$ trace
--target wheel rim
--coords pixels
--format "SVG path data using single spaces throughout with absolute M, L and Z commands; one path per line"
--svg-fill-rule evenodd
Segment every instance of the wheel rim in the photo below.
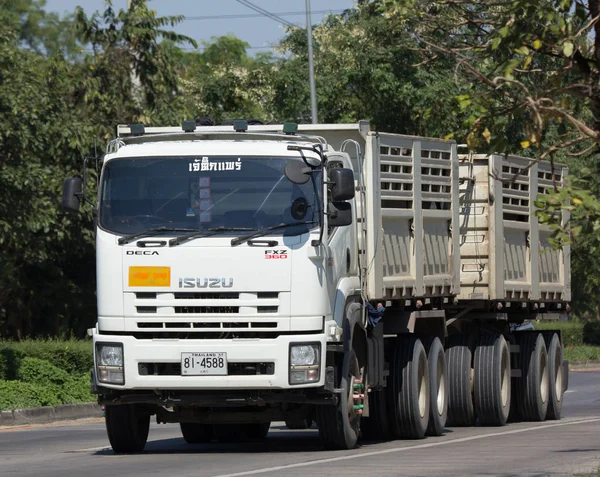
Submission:
M 437 398 L 436 402 L 438 415 L 442 416 L 444 412 L 446 398 L 445 391 L 445 379 L 443 367 L 444 364 L 442 355 L 440 353 L 438 356 L 436 385 L 437 383 Z
M 548 379 L 549 381 L 547 366 L 547 357 L 546 353 L 541 353 L 540 360 L 540 370 L 541 374 L 540 387 L 540 396 L 543 403 L 545 403 L 548 399 L 549 388 L 549 384 Z
M 358 417 L 362 415 L 364 406 L 364 386 L 361 369 L 359 367 L 358 359 L 355 357 L 350 367 L 349 378 L 349 385 L 347 402 L 346 406 L 349 422 L 352 424 Z
M 426 360 L 421 357 L 419 360 L 418 373 L 418 377 L 419 399 L 418 397 L 419 412 L 421 417 L 425 416 L 427 404 L 427 386 L 425 368 L 426 370 Z
M 562 375 L 560 363 L 560 353 L 558 347 L 557 347 L 555 355 L 555 392 L 557 401 L 561 402 L 562 396 Z
M 502 407 L 506 407 L 508 402 L 509 394 L 509 385 L 510 379 L 508 361 L 507 353 L 505 353 L 503 348 L 501 363 L 501 397 Z

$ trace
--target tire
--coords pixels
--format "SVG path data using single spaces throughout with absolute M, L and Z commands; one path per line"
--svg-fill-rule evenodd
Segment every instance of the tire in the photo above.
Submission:
M 262 440 L 266 438 L 268 434 L 270 428 L 271 422 L 266 422 L 264 423 L 256 423 L 246 424 L 247 428 L 247 433 L 250 440 Z
M 150 421 L 150 414 L 144 411 L 139 405 L 129 404 L 125 405 L 107 405 L 105 408 L 105 420 L 107 432 L 110 444 L 115 453 L 120 454 L 124 454 L 141 453 L 144 449 L 148 437 Z
M 447 382 L 447 370 L 445 353 L 444 348 L 439 338 L 435 337 L 429 337 L 424 342 L 427 355 L 430 386 L 430 414 L 426 434 L 430 436 L 439 436 L 443 435 L 446 425 L 448 409 Z
M 516 333 L 520 348 L 518 361 L 521 372 L 521 376 L 517 381 L 516 397 L 519 414 L 524 421 L 543 421 L 546 417 L 550 391 L 549 386 L 548 357 L 544 340 L 541 333 L 531 332 Z
M 217 424 L 213 425 L 214 434 L 219 442 L 224 443 L 243 443 L 255 440 L 262 440 L 267 436 L 270 426 L 270 422 L 265 423 L 255 423 L 233 424 Z
M 475 352 L 474 369 L 474 399 L 475 411 L 481 425 L 494 426 L 504 426 L 508 419 L 511 406 L 511 367 L 509 346 L 502 334 L 493 333 L 482 333 Z
M 363 439 L 378 441 L 391 439 L 391 435 L 387 407 L 386 389 L 378 389 L 370 392 L 368 396 L 369 408 L 369 418 L 361 418 L 361 435 Z
M 303 418 L 305 419 L 300 419 L 286 420 L 285 423 L 287 428 L 291 430 L 299 430 L 310 429 L 312 426 L 312 422 L 313 422 L 311 418 Z
M 425 435 L 428 426 L 430 409 L 429 375 L 428 371 L 427 356 L 420 340 L 412 334 L 397 338 L 393 352 L 388 385 L 388 400 L 391 428 L 392 433 L 396 438 L 422 439 Z
M 469 343 L 468 335 L 464 334 L 449 336 L 446 351 L 448 395 L 448 426 L 462 427 L 473 426 L 476 421 L 476 416 L 473 398 L 472 357 L 472 353 Z
M 341 391 L 336 405 L 318 405 L 316 416 L 320 439 L 325 449 L 352 449 L 357 446 L 360 429 L 361 414 L 355 409 L 353 396 L 355 390 L 363 392 L 361 387 L 355 388 L 355 379 L 361 381 L 358 385 L 362 384 L 362 375 L 356 354 L 353 350 L 345 352 L 342 358 L 337 360 L 336 372 L 340 375 L 335 377 L 337 386 Z
M 563 349 L 558 334 L 554 333 L 547 345 L 549 378 L 549 398 L 546 418 L 550 420 L 560 420 L 561 416 L 563 399 L 563 371 L 562 367 L 563 357 Z
M 213 425 L 209 424 L 183 422 L 179 424 L 184 439 L 186 443 L 191 444 L 207 443 L 211 441 L 214 435 Z

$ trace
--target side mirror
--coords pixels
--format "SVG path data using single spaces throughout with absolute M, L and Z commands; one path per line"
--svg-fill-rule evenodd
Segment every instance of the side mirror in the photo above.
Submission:
M 342 168 L 336 168 L 331 171 L 329 179 L 333 184 L 331 190 L 331 197 L 333 201 L 343 201 L 352 199 L 355 195 L 355 190 L 354 175 L 352 169 Z
M 81 201 L 83 196 L 82 187 L 82 180 L 79 178 L 70 178 L 65 180 L 63 184 L 62 207 L 65 210 L 71 212 L 77 212 L 79 209 Z
M 351 204 L 347 202 L 330 202 L 328 209 L 328 225 L 331 227 L 339 227 L 351 225 L 353 221 L 352 211 Z

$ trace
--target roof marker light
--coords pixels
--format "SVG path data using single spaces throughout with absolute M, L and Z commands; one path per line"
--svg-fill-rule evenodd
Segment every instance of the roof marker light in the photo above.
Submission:
M 248 129 L 248 125 L 246 120 L 234 120 L 233 123 L 234 130 L 237 132 L 246 132 Z
M 140 136 L 145 134 L 145 129 L 144 124 L 140 123 L 141 124 L 131 124 L 130 127 L 131 134 L 134 136 Z
M 298 125 L 295 123 L 284 123 L 283 128 L 283 130 L 284 134 L 289 135 L 295 135 L 298 129 Z
M 182 123 L 182 128 L 184 132 L 194 132 L 196 129 L 196 124 L 194 120 L 183 120 Z

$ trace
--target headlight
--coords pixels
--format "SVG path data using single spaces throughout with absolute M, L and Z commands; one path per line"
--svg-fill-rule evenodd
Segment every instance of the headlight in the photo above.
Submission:
M 122 344 L 108 344 L 98 343 L 96 347 L 97 373 L 97 380 L 102 383 L 115 384 L 124 385 L 123 348 Z
M 99 348 L 100 351 L 99 356 L 99 364 L 105 366 L 116 366 L 120 367 L 123 366 L 123 350 L 122 346 L 112 345 L 100 345 Z
M 289 384 L 304 384 L 314 382 L 318 382 L 320 378 L 320 359 L 321 347 L 320 343 L 312 343 L 308 344 L 290 344 L 290 359 Z
M 309 366 L 313 365 L 318 364 L 320 356 L 320 344 L 308 344 L 306 345 L 292 345 L 290 352 L 290 365 L 295 366 Z

